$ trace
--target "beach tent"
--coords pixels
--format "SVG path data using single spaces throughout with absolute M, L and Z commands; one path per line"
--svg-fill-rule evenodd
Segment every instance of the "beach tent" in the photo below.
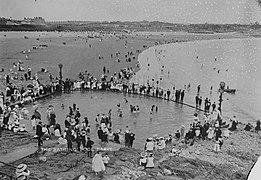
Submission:
M 261 155 L 256 162 L 252 167 L 249 173 L 248 174 L 247 180 L 260 180 L 261 178 Z

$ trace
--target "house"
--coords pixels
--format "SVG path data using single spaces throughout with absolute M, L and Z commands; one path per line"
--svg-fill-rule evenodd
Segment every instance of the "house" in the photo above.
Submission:
M 45 18 L 39 17 L 36 17 L 32 18 L 24 18 L 21 22 L 22 25 L 26 25 L 24 24 L 29 25 L 46 25 L 46 23 L 44 19 Z
M 24 25 L 29 25 L 33 24 L 33 19 L 31 18 L 23 18 L 25 19 L 21 20 L 21 24 Z
M 20 24 L 16 22 L 11 20 L 7 20 L 6 25 L 20 25 Z

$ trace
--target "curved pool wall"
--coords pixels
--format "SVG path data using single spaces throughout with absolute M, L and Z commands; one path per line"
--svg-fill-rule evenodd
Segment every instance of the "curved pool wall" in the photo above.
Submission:
M 69 111 L 69 107 L 75 102 L 80 109 L 82 117 L 87 116 L 91 125 L 91 138 L 97 139 L 97 130 L 95 126 L 95 118 L 97 114 L 102 113 L 107 114 L 110 108 L 112 111 L 112 119 L 113 131 L 115 131 L 119 128 L 125 130 L 126 126 L 137 135 L 135 137 L 134 147 L 140 148 L 143 147 L 146 138 L 156 134 L 160 136 L 165 136 L 169 133 L 174 134 L 183 124 L 187 128 L 191 123 L 195 109 L 174 102 L 142 95 L 115 93 L 108 91 L 75 91 L 68 94 L 56 95 L 43 99 L 38 100 L 39 110 L 42 115 L 43 122 L 47 124 L 46 113 L 47 107 L 51 104 L 55 107 L 55 111 L 57 116 L 56 120 L 62 127 L 64 130 L 64 120 Z M 137 105 L 141 108 L 139 113 L 131 113 L 129 105 Z M 117 110 L 118 110 L 117 104 L 120 103 L 123 113 L 123 117 L 119 118 Z M 152 105 L 158 106 L 158 112 L 154 112 L 151 116 L 150 111 Z M 125 102 L 125 97 L 128 101 L 128 103 Z M 62 108 L 62 104 L 64 104 L 64 109 Z

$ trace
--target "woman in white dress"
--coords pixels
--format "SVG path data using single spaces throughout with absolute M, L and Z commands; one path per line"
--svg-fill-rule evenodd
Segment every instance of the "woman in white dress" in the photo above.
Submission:
M 93 158 L 92 163 L 92 169 L 96 174 L 97 176 L 100 172 L 105 171 L 105 166 L 102 158 L 101 153 L 102 152 L 98 151 L 97 152 Z
M 208 135 L 209 136 L 207 136 L 209 140 L 213 139 L 214 133 L 214 129 L 213 129 L 210 127 L 207 131 Z

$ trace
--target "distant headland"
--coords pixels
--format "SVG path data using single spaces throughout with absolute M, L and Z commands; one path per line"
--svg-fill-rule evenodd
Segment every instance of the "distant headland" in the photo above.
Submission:
M 26 18 L 19 20 L 8 18 L 0 17 L 0 31 L 124 31 L 128 33 L 135 31 L 142 31 L 165 32 L 176 32 L 181 31 L 191 33 L 205 33 L 209 34 L 218 33 L 228 33 L 232 32 L 260 34 L 261 25 L 257 21 L 249 24 L 211 24 L 207 23 L 201 24 L 186 24 L 174 23 L 155 21 L 123 21 L 125 22 L 117 21 L 52 21 L 48 22 L 42 17 Z

